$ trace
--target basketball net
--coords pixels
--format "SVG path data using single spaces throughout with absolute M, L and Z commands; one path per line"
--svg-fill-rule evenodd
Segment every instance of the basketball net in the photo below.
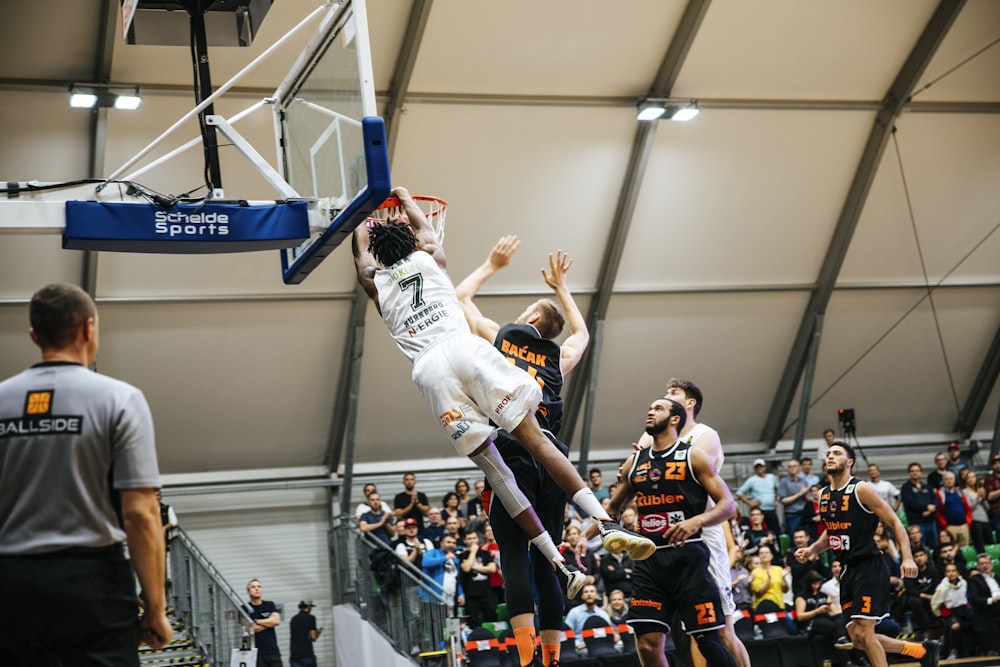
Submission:
M 443 199 L 436 197 L 421 195 L 412 195 L 412 199 L 424 213 L 428 223 L 434 234 L 438 244 L 443 244 L 445 233 L 445 223 L 447 207 L 447 202 Z M 372 213 L 369 219 L 383 222 L 394 217 L 401 217 L 405 216 L 405 211 L 399 199 L 393 196 L 388 198 L 378 207 Z

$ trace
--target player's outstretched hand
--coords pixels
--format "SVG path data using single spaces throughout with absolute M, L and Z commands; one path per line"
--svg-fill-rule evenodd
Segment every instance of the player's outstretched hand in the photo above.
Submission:
M 521 244 L 520 239 L 515 235 L 504 235 L 496 244 L 491 251 L 488 260 L 489 264 L 496 270 L 506 267 L 510 262 L 512 256 Z
M 543 268 L 541 272 L 543 278 L 546 283 L 551 289 L 556 290 L 565 286 L 565 276 L 569 269 L 572 265 L 573 261 L 568 255 L 561 250 L 557 250 L 555 254 L 549 253 L 549 271 Z
M 401 200 L 410 199 L 412 198 L 407 188 L 401 186 L 397 186 L 391 189 L 390 194 L 396 197 Z

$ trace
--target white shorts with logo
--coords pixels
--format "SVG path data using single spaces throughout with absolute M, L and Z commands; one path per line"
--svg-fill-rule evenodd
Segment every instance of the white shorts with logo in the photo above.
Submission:
M 451 439 L 458 453 L 467 457 L 487 440 L 494 438 L 496 429 L 490 421 L 511 432 L 538 406 L 542 396 L 539 384 L 523 370 L 508 362 L 504 356 L 484 339 L 467 332 L 456 332 L 433 343 L 418 356 L 413 365 L 412 377 L 420 392 Z
M 702 531 L 702 540 L 709 550 L 709 572 L 718 585 L 724 616 L 731 616 L 736 610 L 732 592 L 732 583 L 729 561 L 729 556 L 723 528 L 719 525 L 704 527 Z

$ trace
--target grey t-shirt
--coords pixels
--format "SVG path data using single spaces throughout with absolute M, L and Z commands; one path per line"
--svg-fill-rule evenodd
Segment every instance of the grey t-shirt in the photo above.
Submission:
M 160 484 L 151 413 L 142 392 L 127 383 L 98 374 L 76 363 L 41 363 L 0 383 L 0 555 L 44 553 L 72 547 L 103 547 L 123 542 L 126 536 L 114 512 L 111 489 L 159 488 Z

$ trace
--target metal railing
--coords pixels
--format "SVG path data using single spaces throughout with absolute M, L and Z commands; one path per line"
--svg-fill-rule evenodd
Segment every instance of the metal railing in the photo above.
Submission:
M 400 653 L 416 658 L 419 653 L 442 650 L 454 651 L 451 638 L 458 635 L 459 622 L 454 609 L 448 606 L 432 579 L 393 552 L 384 542 L 361 532 L 353 518 L 337 517 L 331 530 L 331 563 L 333 568 L 335 604 L 353 604 L 365 619 L 379 629 Z M 379 585 L 371 568 L 374 554 L 381 551 L 390 553 L 395 562 L 398 578 L 389 585 Z
M 179 616 L 184 619 L 193 638 L 209 664 L 215 667 L 229 667 L 233 649 L 246 648 L 253 645 L 253 625 L 238 594 L 222 576 L 181 528 L 173 528 L 168 551 L 168 598 Z

